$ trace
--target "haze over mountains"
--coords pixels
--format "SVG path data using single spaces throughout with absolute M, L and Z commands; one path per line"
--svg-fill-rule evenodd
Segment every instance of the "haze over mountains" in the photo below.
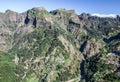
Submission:
M 81 15 L 76 14 L 74 10 L 59 9 L 48 12 L 45 8 L 41 7 L 37 7 L 28 10 L 22 13 L 18 13 L 10 10 L 8 10 L 4 13 L 0 13 L 0 82 L 80 82 L 78 81 L 85 82 L 119 82 L 120 78 L 120 16 L 118 15 L 115 17 L 110 17 L 114 15 L 112 15 L 105 17 L 105 14 L 101 17 L 95 16 L 85 13 L 79 14 Z
M 118 15 L 114 14 L 99 14 L 95 13 L 93 14 L 92 15 L 92 16 L 105 17 L 112 17 L 114 18 Z

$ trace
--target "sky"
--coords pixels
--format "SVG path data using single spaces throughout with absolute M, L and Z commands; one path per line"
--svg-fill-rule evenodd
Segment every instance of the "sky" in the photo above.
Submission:
M 20 13 L 25 11 L 34 7 L 41 7 L 41 6 L 48 10 L 48 11 L 58 9 L 58 8 L 73 9 L 75 10 L 77 14 L 80 14 L 84 12 L 86 13 L 95 14 L 105 14 L 103 15 L 110 14 L 119 14 L 120 12 L 120 0 L 0 0 L 0 12 L 3 12 L 8 9 L 15 11 Z

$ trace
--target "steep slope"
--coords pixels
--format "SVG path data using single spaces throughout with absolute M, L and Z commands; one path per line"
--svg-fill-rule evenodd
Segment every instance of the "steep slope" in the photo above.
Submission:
M 77 15 L 74 10 L 59 9 L 55 10 L 49 12 L 42 7 L 33 8 L 25 12 L 21 13 L 14 12 L 8 9 L 5 13 L 0 13 L 0 41 L 1 39 L 0 46 L 0 73 L 0 82 L 57 82 L 79 82 L 77 81 L 86 82 L 119 82 L 120 72 L 119 73 L 120 61 L 120 17 L 118 16 L 115 18 L 102 18 L 83 13 L 82 15 Z
M 95 54 L 95 56 L 85 58 L 87 59 L 82 62 L 83 64 L 83 70 L 84 68 L 82 75 L 83 73 L 83 78 L 88 82 L 119 82 L 120 80 L 120 54 L 119 50 L 120 52 L 119 46 L 120 48 L 119 37 L 120 39 L 119 34 L 119 33 L 116 35 L 114 35 L 107 39 L 107 41 L 105 38 L 105 42 L 107 42 L 105 46 L 102 48 L 101 48 L 99 53 Z
M 20 42 L 19 42 L 15 45 L 11 51 L 15 54 L 17 54 L 18 59 L 19 57 L 18 64 L 23 66 L 25 71 L 23 72 L 27 75 L 24 75 L 21 77 L 18 78 L 23 78 L 23 81 L 28 82 L 35 78 L 39 80 L 36 81 L 51 81 L 49 82 L 58 81 L 66 81 L 74 78 L 78 78 L 80 77 L 79 72 L 80 74 L 79 66 L 81 59 L 82 61 L 82 56 L 78 50 L 76 49 L 75 48 L 69 41 L 64 39 L 63 35 L 59 33 L 59 30 L 55 29 L 49 29 L 37 28 L 31 33 L 30 33 L 22 38 L 21 38 Z M 29 75 L 26 74 L 30 73 L 29 74 Z M 33 77 L 31 76 L 34 75 Z M 34 72 L 31 72 L 32 71 Z

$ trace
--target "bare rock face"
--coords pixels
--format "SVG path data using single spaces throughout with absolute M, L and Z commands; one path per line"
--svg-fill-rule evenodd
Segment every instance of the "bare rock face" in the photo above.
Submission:
M 34 8 L 30 10 L 28 10 L 27 15 L 25 21 L 26 24 L 31 24 L 35 27 L 40 27 L 47 28 L 51 28 L 52 26 L 52 21 L 53 23 L 52 18 L 53 17 L 49 14 L 50 13 L 43 8 L 41 7 L 39 8 Z
M 12 44 L 15 44 L 13 43 L 12 43 L 14 38 L 14 34 L 19 34 L 21 37 L 21 33 L 23 37 L 24 33 L 25 34 L 32 32 L 34 27 L 38 27 L 51 29 L 53 26 L 52 16 L 49 14 L 50 13 L 43 8 L 41 7 L 38 8 L 34 8 L 30 10 L 29 10 L 26 12 L 20 13 L 14 12 L 10 10 L 6 10 L 5 13 L 0 13 L 0 26 L 1 24 L 0 28 L 1 32 L 0 31 L 1 36 L 0 37 L 1 41 L 0 46 L 1 44 L 0 50 L 3 51 L 10 50 L 8 49 L 12 48 Z
M 80 48 L 80 50 L 83 54 L 85 57 L 91 57 L 95 55 L 99 52 L 99 49 L 103 47 L 102 42 L 98 41 L 94 38 L 92 38 L 84 42 L 83 43 Z

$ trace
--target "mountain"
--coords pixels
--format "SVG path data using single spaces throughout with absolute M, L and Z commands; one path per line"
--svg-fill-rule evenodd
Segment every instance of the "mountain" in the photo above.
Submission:
M 18 13 L 11 10 L 6 10 L 5 13 L 0 13 L 0 82 L 80 82 L 119 82 L 120 78 L 120 17 L 118 14 L 115 18 L 109 17 L 103 17 L 105 18 L 89 15 L 91 14 L 84 13 L 77 15 L 74 10 L 59 9 L 48 12 L 45 8 L 41 7 L 37 7 L 26 11 L 22 13 Z

